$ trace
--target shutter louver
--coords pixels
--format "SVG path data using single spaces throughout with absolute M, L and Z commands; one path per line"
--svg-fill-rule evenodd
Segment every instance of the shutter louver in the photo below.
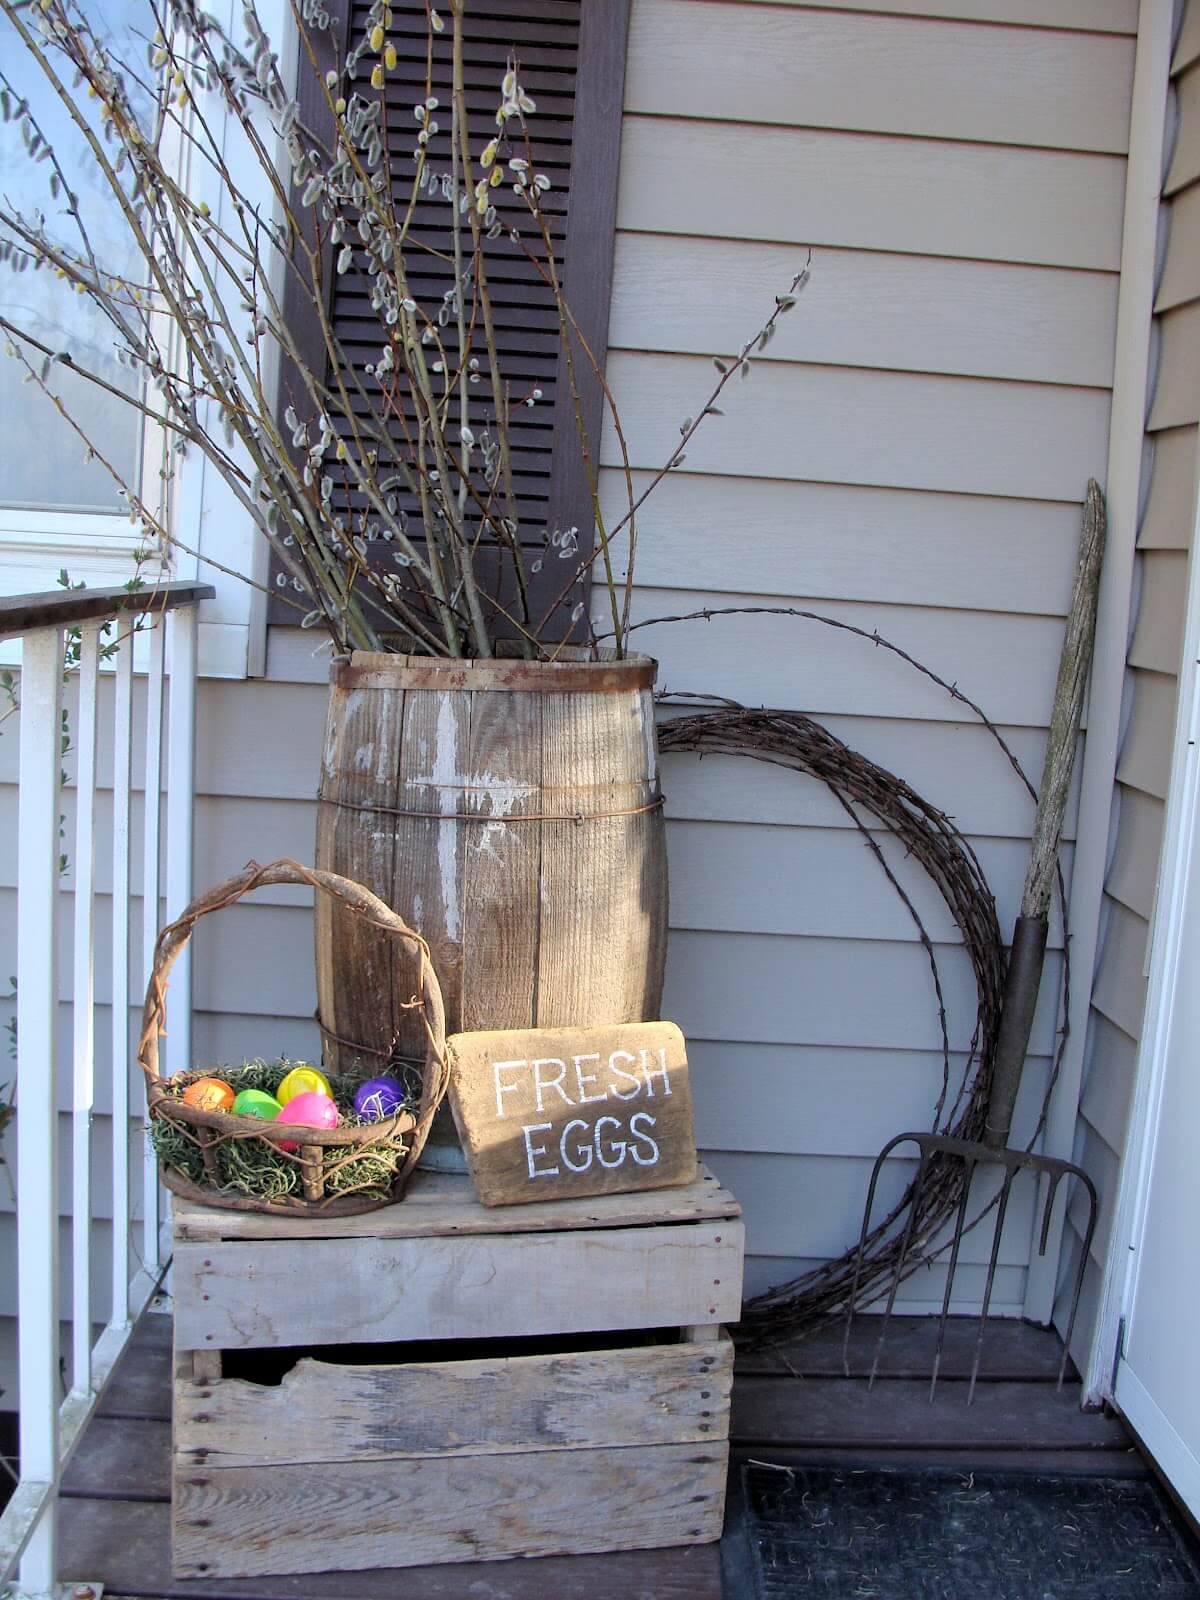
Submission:
M 476 158 L 495 133 L 500 84 L 510 52 L 519 60 L 522 85 L 538 105 L 528 124 L 536 168 L 552 181 L 543 202 L 560 279 L 586 338 L 602 362 L 606 347 L 627 3 L 585 6 L 582 0 L 481 0 L 465 9 L 464 65 L 471 151 Z M 506 232 L 513 227 L 540 260 L 545 248 L 525 205 L 512 191 L 509 174 L 489 195 L 507 231 L 486 246 L 484 259 L 500 363 L 508 394 L 510 447 L 532 626 L 539 624 L 575 568 L 544 547 L 552 529 L 576 526 L 582 558 L 593 549 L 593 516 L 552 298 L 534 267 Z M 427 14 L 424 4 L 394 0 L 388 37 L 399 57 L 383 91 L 395 196 L 406 204 L 418 125 L 413 112 L 427 92 Z M 330 260 L 328 305 L 331 323 L 344 355 L 372 400 L 382 394 L 378 381 L 362 369 L 378 360 L 385 338 L 365 271 L 333 272 Z M 432 318 L 455 282 L 454 261 L 446 258 L 451 201 L 424 190 L 414 209 L 405 260 L 410 292 Z M 449 47 L 436 49 L 430 81 L 438 130 L 428 143 L 431 170 L 450 173 L 451 63 Z M 475 565 L 481 588 L 512 611 L 518 607 L 513 555 L 485 532 Z M 477 436 L 495 414 L 481 332 L 470 347 L 480 361 L 480 382 L 469 386 L 471 425 Z M 576 348 L 592 457 L 597 459 L 603 413 L 598 389 Z M 584 637 L 583 626 L 571 629 L 571 610 L 588 595 L 585 577 L 559 608 L 542 638 Z M 339 26 L 349 44 L 363 36 L 369 0 L 341 0 Z M 331 508 L 352 526 L 365 509 L 356 494 L 339 485 Z M 420 505 L 406 489 L 398 495 L 414 540 L 422 539 Z M 367 544 L 370 563 L 394 572 L 392 546 L 381 541 Z M 268 612 L 272 624 L 296 624 L 295 608 L 274 597 Z M 454 316 L 440 332 L 450 361 L 458 362 Z M 588 174 L 586 199 L 572 207 L 572 185 L 583 168 Z M 403 385 L 396 404 L 409 424 L 414 423 L 413 401 Z M 404 424 L 397 415 L 388 426 L 398 452 L 403 449 Z M 512 632 L 497 615 L 496 637 Z M 280 587 L 280 568 L 272 564 L 272 588 Z M 281 411 L 291 398 L 285 374 Z M 359 72 L 364 85 L 371 66 L 368 57 Z M 470 234 L 464 232 L 464 256 L 470 256 Z M 541 395 L 531 407 L 523 402 L 537 390 Z

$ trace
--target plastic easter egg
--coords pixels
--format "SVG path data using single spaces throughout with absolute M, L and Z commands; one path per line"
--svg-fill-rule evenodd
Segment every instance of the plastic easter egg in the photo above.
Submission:
M 228 1083 L 212 1077 L 204 1077 L 190 1084 L 185 1090 L 182 1097 L 185 1104 L 206 1111 L 226 1111 L 232 1108 L 235 1098 L 234 1092 Z
M 328 1095 L 316 1092 L 305 1092 L 295 1096 L 281 1111 L 278 1120 L 283 1123 L 323 1129 L 336 1128 L 339 1119 L 336 1105 Z
M 299 1066 L 289 1071 L 280 1084 L 275 1097 L 283 1107 L 301 1095 L 315 1094 L 331 1098 L 330 1085 L 325 1075 L 312 1066 Z
M 366 1121 L 376 1121 L 394 1116 L 403 1107 L 405 1100 L 404 1088 L 396 1079 L 389 1076 L 380 1076 L 366 1081 L 355 1091 L 354 1102 L 355 1112 Z
M 336 1106 L 329 1096 L 316 1092 L 305 1092 L 295 1096 L 281 1111 L 277 1120 L 284 1123 L 323 1129 L 336 1127 L 339 1119 Z M 292 1141 L 280 1141 L 279 1148 L 286 1152 L 294 1152 L 300 1147 Z
M 280 1102 L 273 1096 L 263 1091 L 251 1088 L 241 1091 L 234 1100 L 232 1109 L 235 1114 L 252 1116 L 269 1121 L 277 1118 L 281 1110 Z

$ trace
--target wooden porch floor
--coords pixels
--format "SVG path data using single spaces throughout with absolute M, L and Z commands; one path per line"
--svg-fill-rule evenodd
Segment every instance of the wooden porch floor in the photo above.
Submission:
M 216 1581 L 172 1580 L 169 1551 L 170 1317 L 152 1314 L 144 1318 L 71 1465 L 60 1506 L 61 1571 L 68 1580 L 102 1582 L 108 1595 L 186 1600 L 382 1600 L 393 1595 L 421 1600 L 721 1600 L 723 1558 L 726 1594 L 730 1600 L 751 1596 L 739 1543 L 737 1488 L 740 1462 L 748 1458 L 786 1464 L 988 1467 L 1049 1473 L 1143 1474 L 1148 1470 L 1116 1419 L 1079 1411 L 1077 1384 L 1055 1385 L 1061 1347 L 1056 1336 L 1014 1322 L 989 1326 L 974 1405 L 965 1402 L 975 1323 L 952 1323 L 935 1403 L 927 1399 L 935 1326 L 932 1319 L 901 1319 L 892 1325 L 875 1389 L 866 1387 L 878 1322 L 860 1319 L 851 1349 L 851 1377 L 843 1373 L 840 1330 L 823 1331 L 776 1352 L 741 1359 L 734 1391 L 731 1514 L 722 1546 L 398 1570 Z

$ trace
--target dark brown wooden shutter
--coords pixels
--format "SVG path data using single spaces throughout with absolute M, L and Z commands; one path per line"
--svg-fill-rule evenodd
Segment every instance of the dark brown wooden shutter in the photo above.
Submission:
M 538 171 L 547 173 L 553 185 L 545 199 L 559 271 L 574 314 L 599 362 L 606 356 L 629 0 L 467 0 L 464 58 L 472 149 L 478 152 L 493 135 L 501 81 L 510 50 L 519 58 L 522 84 L 538 105 L 529 122 Z M 502 370 L 513 398 L 539 388 L 543 397 L 533 408 L 513 408 L 510 431 L 533 620 L 538 621 L 562 589 L 571 569 L 550 550 L 538 574 L 529 571 L 551 529 L 577 527 L 582 557 L 593 549 L 594 519 L 552 299 L 519 248 L 503 237 L 489 245 L 486 260 Z M 386 81 L 389 140 L 396 173 L 403 178 L 417 127 L 411 108 L 425 93 L 426 8 L 412 0 L 393 0 L 391 38 L 400 59 Z M 382 339 L 363 276 L 327 272 L 331 323 L 348 357 L 359 366 L 377 359 Z M 412 288 L 426 310 L 437 306 L 453 280 L 453 267 L 419 250 L 408 253 Z M 431 145 L 436 170 L 449 171 L 449 49 L 442 49 L 433 75 L 440 128 Z M 509 606 L 514 604 L 511 558 L 493 549 L 481 553 L 481 577 Z M 417 207 L 413 238 L 444 244 L 448 201 L 431 199 Z M 500 215 L 533 246 L 536 242 L 527 211 L 505 183 L 492 192 Z M 334 25 L 350 43 L 362 36 L 368 0 L 336 0 Z M 298 341 L 310 362 L 322 348 L 316 321 L 293 296 L 290 312 Z M 597 457 L 603 420 L 602 396 L 593 380 L 582 384 L 585 425 Z M 570 627 L 571 608 L 588 595 L 585 581 L 542 634 L 547 640 L 582 635 L 582 626 Z M 295 625 L 297 612 L 276 595 L 268 611 L 272 624 Z M 317 96 L 304 93 L 310 70 L 301 69 L 301 115 L 315 113 Z M 273 559 L 271 586 L 291 594 L 290 582 Z M 285 372 L 280 409 L 293 400 L 304 415 Z M 419 509 L 402 498 L 412 529 L 420 530 Z M 391 546 L 369 546 L 371 560 L 389 561 Z M 480 422 L 490 419 L 489 395 L 481 383 Z M 586 363 L 576 351 L 576 369 L 587 377 Z M 352 499 L 334 508 L 353 515 Z

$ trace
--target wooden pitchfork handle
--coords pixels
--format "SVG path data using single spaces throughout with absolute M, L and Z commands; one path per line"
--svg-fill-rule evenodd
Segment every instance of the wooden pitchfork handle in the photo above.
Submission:
M 1060 662 L 1022 899 L 1011 946 L 983 1140 L 990 1149 L 1002 1149 L 1007 1143 L 1039 990 L 1047 938 L 1049 905 L 1056 873 L 1065 811 L 1074 771 L 1082 709 L 1093 652 L 1100 581 L 1106 531 L 1105 504 L 1096 480 L 1088 482 L 1074 585 Z

